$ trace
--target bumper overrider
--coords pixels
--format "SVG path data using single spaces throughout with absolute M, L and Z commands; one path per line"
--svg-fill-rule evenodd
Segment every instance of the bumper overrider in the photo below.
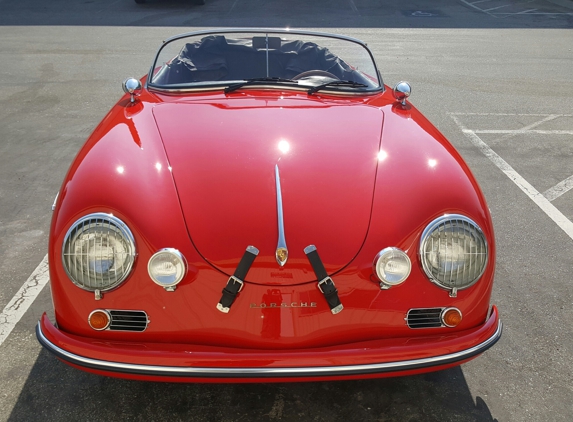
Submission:
M 306 381 L 394 376 L 413 374 L 448 368 L 469 360 L 484 352 L 498 341 L 502 333 L 502 326 L 497 309 L 494 305 L 489 317 L 483 325 L 464 331 L 438 335 L 378 340 L 310 349 L 276 350 L 261 350 L 200 346 L 185 344 L 139 343 L 103 340 L 75 336 L 63 332 L 54 326 L 44 314 L 38 324 L 36 332 L 39 342 L 49 351 L 65 362 L 75 367 L 103 375 L 146 380 L 190 382 L 225 382 Z

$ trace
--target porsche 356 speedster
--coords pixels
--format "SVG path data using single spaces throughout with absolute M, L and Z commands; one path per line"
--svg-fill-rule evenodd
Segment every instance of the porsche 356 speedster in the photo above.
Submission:
M 71 164 L 55 203 L 49 245 L 50 280 L 56 321 L 44 315 L 36 328 L 40 343 L 67 364 L 94 373 L 133 379 L 190 382 L 267 382 L 364 378 L 413 374 L 447 368 L 468 361 L 488 349 L 500 338 L 502 326 L 495 306 L 490 306 L 495 260 L 494 234 L 487 204 L 475 179 L 458 152 L 409 102 L 410 84 L 401 81 L 392 89 L 385 85 L 367 44 L 352 38 L 305 31 L 240 29 L 196 32 L 172 37 L 162 44 L 146 77 L 124 81 L 124 95 L 94 131 Z

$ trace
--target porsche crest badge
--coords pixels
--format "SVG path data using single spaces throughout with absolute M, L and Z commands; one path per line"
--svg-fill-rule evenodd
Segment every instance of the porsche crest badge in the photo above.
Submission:
M 284 266 L 288 258 L 288 250 L 284 247 L 278 247 L 276 251 L 276 259 L 279 264 L 279 265 Z

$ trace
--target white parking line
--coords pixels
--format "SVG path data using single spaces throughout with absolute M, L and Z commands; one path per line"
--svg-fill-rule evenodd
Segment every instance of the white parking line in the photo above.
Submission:
M 573 117 L 573 114 L 542 114 L 520 113 L 482 113 L 450 112 L 447 114 L 454 116 L 532 116 L 537 117 L 546 116 L 569 117 Z
M 235 7 L 239 0 L 235 0 L 232 5 L 230 9 L 227 13 L 227 16 L 231 14 L 235 8 Z
M 573 223 L 564 216 L 544 195 L 539 192 L 494 151 L 473 131 L 466 128 L 456 115 L 451 114 L 451 116 L 461 130 L 477 148 L 497 166 L 504 173 L 529 197 L 573 240 Z
M 524 8 L 526 4 L 534 3 L 536 0 L 516 1 L 512 1 L 506 4 L 500 6 L 483 9 L 475 4 L 488 3 L 490 0 L 477 0 L 479 1 L 459 0 L 464 4 L 478 11 L 485 13 L 494 18 L 506 18 L 510 16 L 539 15 L 546 15 L 561 16 L 559 15 L 569 16 L 573 15 L 573 13 L 563 12 L 537 12 L 538 9 L 529 9 L 513 12 L 502 12 L 497 10 L 511 6 L 515 7 L 518 6 Z
M 550 201 L 552 201 L 556 199 L 570 190 L 573 189 L 573 175 L 558 184 L 544 192 L 543 195 L 545 197 Z
M 480 8 L 474 5 L 475 4 L 479 3 L 480 2 L 476 2 L 472 3 L 466 0 L 460 0 L 460 1 L 468 6 L 481 12 L 484 12 L 483 9 Z M 495 17 L 495 16 L 489 13 L 488 14 L 490 15 Z M 486 11 L 485 13 L 487 13 Z
M 541 120 L 535 122 L 531 124 L 521 128 L 520 130 L 525 130 L 532 129 L 545 123 L 556 119 L 563 116 L 557 115 L 553 114 L 555 115 L 550 115 L 545 117 Z M 493 142 L 498 142 L 507 140 L 517 135 L 519 133 L 512 133 L 510 134 L 506 134 L 503 136 L 494 140 Z
M 350 6 L 353 11 L 354 12 L 359 14 L 359 11 L 356 5 L 353 0 L 349 0 L 349 2 Z
M 488 9 L 482 9 L 483 12 L 488 12 L 490 11 L 499 9 L 507 7 L 512 6 L 512 4 L 505 4 L 507 5 L 503 5 L 501 6 L 495 7 Z
M 49 280 L 48 263 L 47 254 L 24 284 L 6 306 L 0 315 L 0 346 L 13 330 L 15 326 L 32 304 Z
M 532 15 L 556 15 L 560 16 L 563 15 L 572 16 L 573 12 L 527 12 L 529 13 L 524 13 L 529 16 Z M 505 17 L 511 15 L 516 15 L 523 14 L 523 12 L 513 13 L 505 13 L 499 12 L 501 13 L 497 13 L 494 15 L 498 15 L 501 17 Z
M 533 12 L 539 9 L 530 9 L 528 10 L 527 10 L 515 13 L 516 15 L 523 14 L 531 14 L 531 12 Z
M 475 130 L 463 129 L 464 133 L 468 132 L 483 134 L 513 134 L 517 135 L 522 134 L 541 134 L 564 135 L 573 135 L 573 130 L 529 130 L 525 129 L 513 130 Z

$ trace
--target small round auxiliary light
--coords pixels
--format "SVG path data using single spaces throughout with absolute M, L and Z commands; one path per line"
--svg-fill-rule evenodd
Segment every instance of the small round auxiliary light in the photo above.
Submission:
M 104 310 L 99 309 L 91 312 L 88 318 L 88 322 L 92 329 L 99 331 L 104 330 L 110 325 L 111 317 L 108 312 Z
M 373 269 L 381 282 L 381 288 L 388 288 L 392 286 L 400 284 L 406 280 L 410 273 L 411 269 L 411 262 L 407 254 L 403 251 L 394 247 L 388 247 L 379 252 L 374 259 Z
M 441 318 L 444 325 L 448 327 L 456 327 L 460 323 L 462 319 L 462 315 L 460 310 L 456 308 L 447 308 L 442 311 Z
M 182 280 L 186 273 L 187 269 L 186 261 L 182 254 L 178 250 L 171 248 L 165 248 L 155 253 L 150 259 L 148 265 L 148 272 L 152 280 L 157 284 L 169 291 L 173 291 L 178 283 Z

